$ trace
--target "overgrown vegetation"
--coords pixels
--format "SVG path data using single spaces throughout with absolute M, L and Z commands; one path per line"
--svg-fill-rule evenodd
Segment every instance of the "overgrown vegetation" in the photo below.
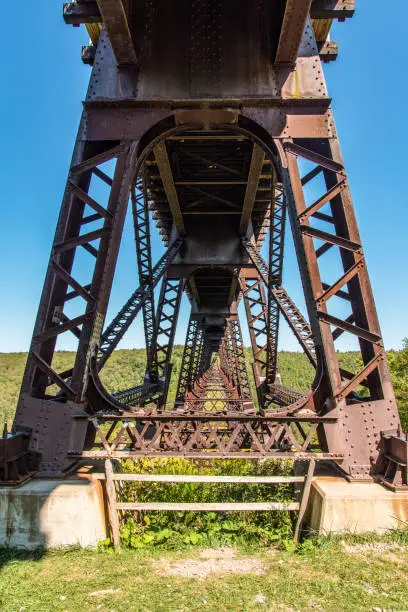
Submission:
M 102 371 L 102 379 L 108 390 L 115 391 L 142 383 L 145 367 L 145 351 L 141 349 L 133 350 L 119 350 L 115 352 Z M 23 353 L 0 353 L 0 426 L 5 422 L 11 424 L 13 418 L 27 355 Z M 281 351 L 279 355 L 279 367 L 281 372 L 283 383 L 301 391 L 309 388 L 314 376 L 313 369 L 305 356 L 300 353 Z M 408 428 L 408 340 L 405 340 L 403 350 L 388 352 L 389 365 L 397 396 L 403 427 Z M 180 368 L 183 348 L 177 345 L 173 351 L 173 371 L 168 398 L 169 404 L 174 400 Z M 346 352 L 338 354 L 341 366 L 351 371 L 356 371 L 361 362 L 359 355 L 355 352 Z M 72 366 L 74 356 L 73 352 L 56 352 L 54 364 L 58 372 L 62 371 Z M 248 364 L 251 360 L 250 349 L 246 349 Z
M 208 512 L 173 512 L 151 512 L 136 516 L 129 514 L 122 519 L 121 539 L 124 546 L 136 549 L 155 546 L 163 548 L 180 550 L 191 544 L 212 546 L 244 544 L 255 544 L 262 547 L 279 543 L 285 546 L 291 546 L 292 530 L 292 522 L 288 511 L 247 513 L 243 512 L 222 513 Z M 199 503 L 222 502 L 278 501 L 286 502 L 294 498 L 288 485 L 256 485 L 180 483 L 182 484 L 125 482 L 122 486 L 121 499 L 127 502 L 194 502 Z M 203 461 L 198 462 L 181 458 L 143 459 L 135 461 L 122 461 L 121 470 L 126 473 L 204 475 L 234 475 L 238 476 L 263 475 L 289 475 L 292 470 L 292 460 L 265 460 L 253 461 L 240 459 Z

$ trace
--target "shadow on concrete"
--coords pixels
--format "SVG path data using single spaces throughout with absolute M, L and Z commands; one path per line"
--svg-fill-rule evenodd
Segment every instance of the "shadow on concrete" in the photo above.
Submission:
M 61 479 L 33 479 L 18 487 L 0 487 L 0 545 L 1 557 L 6 559 L 15 554 L 15 560 L 26 558 L 30 559 L 42 554 L 46 550 L 77 546 L 85 548 L 96 548 L 99 541 L 106 539 L 106 531 L 104 499 L 101 483 L 91 478 L 73 476 Z

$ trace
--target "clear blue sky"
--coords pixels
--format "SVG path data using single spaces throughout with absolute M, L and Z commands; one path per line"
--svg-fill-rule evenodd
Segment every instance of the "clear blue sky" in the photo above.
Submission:
M 27 2 L 18 16 L 13 2 L 2 5 L 2 35 L 0 42 L 3 87 L 0 101 L 2 145 L 0 149 L 1 186 L 0 299 L 0 351 L 26 351 L 29 344 L 77 128 L 90 71 L 80 60 L 80 47 L 87 42 L 86 29 L 65 26 L 61 16 L 62 1 L 55 0 L 39 3 Z M 408 335 L 407 315 L 408 311 L 408 240 L 407 163 L 408 121 L 406 114 L 406 101 L 408 96 L 406 37 L 408 6 L 405 0 L 396 0 L 389 11 L 383 0 L 357 0 L 358 10 L 352 20 L 333 26 L 333 38 L 339 41 L 340 53 L 338 60 L 326 67 L 326 75 L 354 199 L 386 346 L 399 349 L 403 337 Z M 115 311 L 131 289 L 132 283 L 126 271 L 134 268 L 134 253 L 130 240 L 125 242 L 121 260 L 129 259 L 115 284 L 116 290 L 111 312 Z M 291 274 L 294 256 L 289 253 L 287 260 L 286 287 L 295 299 L 302 304 L 298 278 Z M 297 345 L 283 326 L 281 348 L 297 349 Z M 184 303 L 176 341 L 184 342 L 186 307 Z M 124 346 L 141 345 L 140 327 L 136 329 Z M 155 235 L 155 260 L 161 251 Z

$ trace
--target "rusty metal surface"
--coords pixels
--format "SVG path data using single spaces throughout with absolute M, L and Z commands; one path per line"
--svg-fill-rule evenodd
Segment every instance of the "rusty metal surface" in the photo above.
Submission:
M 29 478 L 35 471 L 31 469 L 30 462 L 29 444 L 30 436 L 30 431 L 15 433 L 16 434 L 8 433 L 6 426 L 3 431 L 3 435 L 0 439 L 0 484 L 19 485 Z
M 141 417 L 134 415 L 130 417 L 122 416 L 116 420 L 101 416 L 89 421 L 95 432 L 95 440 L 91 448 L 85 452 L 83 456 L 96 458 L 107 457 L 113 458 L 146 456 L 224 457 L 247 457 L 251 458 L 287 456 L 300 459 L 314 456 L 318 458 L 336 458 L 341 461 L 341 454 L 317 453 L 314 437 L 319 424 L 332 420 L 326 417 L 301 418 L 295 419 L 288 417 L 260 417 L 244 415 L 238 411 L 225 414 L 212 415 L 208 412 L 195 412 L 194 416 L 175 413 Z M 112 425 L 107 432 L 103 425 L 108 420 Z M 70 456 L 78 455 L 77 449 L 71 448 Z
M 408 489 L 408 443 L 407 434 L 399 435 L 391 431 L 389 432 L 383 432 L 382 437 L 383 450 L 382 461 L 382 473 L 379 473 L 379 480 L 388 487 L 394 490 Z
M 326 41 L 332 19 L 350 17 L 355 8 L 352 0 L 279 1 L 181 0 L 176 11 L 169 0 L 149 0 L 122 2 L 82 0 L 63 9 L 67 23 L 85 23 L 92 33 L 93 48 L 85 58 L 93 67 L 25 373 L 13 432 L 30 427 L 29 452 L 38 454 L 41 474 L 60 475 L 79 457 L 187 456 L 192 457 L 321 457 L 335 459 L 351 479 L 382 475 L 387 483 L 406 480 L 406 452 L 347 179 L 338 142 L 322 65 L 336 49 Z M 144 383 L 110 393 L 98 374 L 140 311 L 148 356 Z M 105 321 L 125 218 L 128 209 L 133 210 L 139 286 L 109 325 Z M 278 344 L 280 315 L 285 318 L 316 371 L 316 378 L 306 393 L 289 388 L 280 380 Z M 302 314 L 282 286 L 285 222 L 288 213 L 308 315 Z M 173 365 L 172 350 L 183 291 L 188 296 L 191 312 L 175 403 L 166 403 Z M 352 373 L 340 368 L 335 341 L 345 334 L 358 340 L 362 366 Z M 74 364 L 64 372 L 56 370 L 53 359 L 58 337 L 72 333 L 78 342 Z M 251 375 L 244 351 L 238 305 L 243 300 L 250 334 L 257 401 L 251 395 Z M 168 251 L 155 265 L 152 258 L 149 229 L 153 221 Z M 89 259 L 87 280 L 77 274 L 79 260 L 85 254 Z M 335 274 L 322 265 L 327 251 L 338 261 Z M 105 197 L 94 198 L 94 181 L 103 181 Z M 3 466 L 15 454 L 2 440 Z M 269 261 L 263 261 L 260 250 L 269 239 Z M 69 316 L 68 303 L 79 304 L 75 316 Z M 306 194 L 311 186 L 316 195 L 311 202 Z M 153 289 L 162 281 L 158 301 Z M 341 302 L 343 315 L 332 305 Z

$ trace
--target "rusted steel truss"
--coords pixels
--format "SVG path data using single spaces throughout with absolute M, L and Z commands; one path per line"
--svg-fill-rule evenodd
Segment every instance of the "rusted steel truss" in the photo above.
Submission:
M 157 323 L 154 340 L 154 347 L 153 364 L 152 368 L 153 376 L 162 377 L 170 362 L 176 328 L 177 320 L 184 283 L 183 279 L 165 278 L 162 284 L 157 315 Z
M 239 320 L 237 316 L 233 316 L 227 320 L 223 338 L 222 338 L 219 351 L 220 361 L 220 368 L 222 373 L 228 381 L 236 396 L 241 399 L 249 402 L 248 406 L 252 404 L 249 378 L 242 335 Z
M 92 150 L 90 145 L 86 146 L 79 143 L 72 164 L 57 229 L 40 306 L 40 313 L 34 332 L 22 388 L 23 393 L 34 389 L 37 396 L 43 396 L 49 386 L 55 384 L 66 398 L 79 401 L 83 398 L 85 378 L 91 352 L 99 342 L 114 270 L 110 264 L 117 256 L 128 200 L 131 177 L 130 167 L 135 163 L 135 145 L 120 145 L 112 148 Z M 68 332 L 78 338 L 78 350 L 73 368 L 65 372 L 58 372 L 51 366 L 58 336 Z M 88 282 L 79 281 L 73 272 L 73 262 L 86 252 L 91 270 Z M 94 199 L 88 192 L 94 180 L 102 181 L 109 189 L 109 195 L 103 203 Z M 82 312 L 71 319 L 65 312 L 74 299 Z M 113 177 L 108 176 L 99 166 L 109 161 L 115 165 Z M 91 222 L 94 229 L 87 231 L 87 227 Z
M 165 277 L 162 283 L 157 313 L 151 352 L 151 364 L 148 372 L 148 381 L 143 385 L 118 392 L 113 396 L 124 405 L 136 403 L 145 404 L 148 400 L 157 402 L 157 406 L 161 408 L 166 402 L 171 373 L 171 355 L 173 347 L 177 321 L 181 298 L 184 286 L 184 280 Z
M 322 154 L 314 148 L 308 148 L 289 142 L 284 143 L 289 167 L 285 176 L 290 183 L 289 209 L 293 232 L 299 248 L 305 256 L 306 265 L 301 266 L 303 282 L 313 294 L 313 303 L 308 302 L 309 315 L 313 321 L 326 356 L 330 383 L 335 399 L 342 400 L 355 391 L 362 381 L 366 382 L 372 399 L 383 399 L 385 390 L 389 377 L 377 317 L 372 300 L 364 256 L 353 210 L 346 176 L 342 162 L 333 160 L 333 151 L 338 153 L 337 143 L 332 141 L 321 146 Z M 358 338 L 364 366 L 346 381 L 342 381 L 342 371 L 335 356 L 335 342 L 344 332 Z M 323 175 L 326 187 L 323 193 L 311 204 L 306 203 L 304 187 L 311 179 L 301 179 L 298 166 L 298 158 L 307 160 L 315 165 L 314 169 Z M 320 262 L 329 250 L 336 252 L 344 272 L 338 277 L 331 278 L 329 283 L 321 279 Z M 348 306 L 349 312 L 342 317 L 332 315 L 330 306 L 336 297 Z M 323 223 L 325 229 L 316 226 Z
M 151 293 L 151 289 L 149 285 L 142 285 L 133 293 L 112 321 L 106 328 L 102 335 L 99 350 L 99 368 L 103 367 L 107 360 L 128 330 L 138 314 L 145 300 L 150 298 Z M 176 239 L 168 248 L 164 255 L 162 256 L 152 270 L 152 287 L 154 288 L 159 282 L 174 258 L 177 254 L 182 244 L 182 239 Z
M 260 276 L 253 278 L 241 278 L 241 286 L 247 317 L 249 329 L 251 345 L 254 359 L 253 367 L 253 371 L 259 402 L 263 404 L 263 385 L 266 378 L 267 356 L 268 349 L 267 348 L 269 335 L 268 332 L 268 306 L 263 282 Z
M 244 247 L 255 266 L 266 287 L 270 288 L 269 289 L 270 302 L 276 304 L 298 341 L 313 366 L 317 365 L 312 331 L 309 324 L 299 309 L 282 286 L 280 282 L 276 283 L 275 279 L 282 280 L 274 274 L 268 271 L 271 269 L 263 259 L 258 250 L 250 241 L 244 241 Z M 274 306 L 272 307 L 273 317 L 273 321 L 276 321 L 277 317 Z M 276 346 L 274 339 L 278 336 L 275 332 L 272 336 L 272 340 Z
M 64 18 L 70 24 L 85 23 L 93 43 L 88 57 L 93 69 L 57 228 L 11 436 L 30 431 L 27 455 L 37 455 L 41 474 L 61 475 L 77 457 L 187 456 L 192 457 L 322 457 L 335 459 L 352 479 L 381 473 L 388 484 L 406 482 L 406 451 L 348 183 L 341 156 L 321 62 L 335 51 L 328 36 L 332 19 L 352 16 L 354 1 L 296 0 L 234 4 L 234 10 L 226 10 L 227 3 L 196 0 L 181 15 L 156 1 L 82 0 L 64 5 Z M 140 312 L 146 343 L 146 372 L 143 383 L 112 393 L 104 387 L 101 370 Z M 130 206 L 133 213 L 139 286 L 109 325 L 105 321 L 126 214 Z M 279 373 L 279 321 L 282 314 L 317 374 L 306 393 L 286 387 Z M 307 311 L 306 319 L 282 286 L 285 222 L 288 214 Z M 192 308 L 175 399 L 167 397 L 172 373 L 172 351 L 183 291 Z M 339 365 L 336 340 L 348 336 L 357 340 L 362 365 L 350 373 Z M 241 299 L 247 316 L 253 361 L 253 376 L 258 402 L 253 402 L 238 312 Z M 74 362 L 63 373 L 56 367 L 55 350 L 65 333 L 78 340 Z M 168 250 L 153 267 L 150 236 L 151 219 Z M 262 245 L 270 236 L 267 262 L 261 256 Z M 10 455 L 13 444 L 2 439 L 0 447 Z M 11 464 L 9 456 L 2 458 L 3 472 Z M 156 306 L 154 289 L 162 282 Z
M 238 317 L 231 317 L 227 322 L 227 337 L 231 347 L 231 354 L 233 361 L 233 367 L 235 372 L 236 384 L 239 397 L 245 400 L 249 400 L 251 396 L 250 386 L 247 365 L 245 355 L 241 329 Z
M 190 316 L 182 360 L 176 395 L 176 404 L 182 403 L 183 405 L 186 394 L 191 390 L 198 373 L 200 357 L 202 336 L 202 331 L 198 320 Z
M 316 430 L 324 422 L 331 422 L 327 417 L 305 418 L 292 419 L 287 417 L 260 417 L 243 415 L 238 412 L 226 415 L 196 412 L 194 416 L 189 415 L 171 414 L 164 416 L 122 417 L 115 420 L 107 419 L 111 426 L 106 434 L 104 424 L 108 421 L 102 416 L 90 422 L 95 431 L 95 442 L 91 450 L 79 453 L 74 449 L 70 449 L 71 456 L 83 456 L 95 458 L 118 458 L 148 456 L 152 457 L 169 456 L 202 457 L 203 449 L 214 458 L 231 458 L 244 456 L 248 458 L 277 457 L 316 458 L 335 458 L 337 456 L 319 452 L 316 443 Z

